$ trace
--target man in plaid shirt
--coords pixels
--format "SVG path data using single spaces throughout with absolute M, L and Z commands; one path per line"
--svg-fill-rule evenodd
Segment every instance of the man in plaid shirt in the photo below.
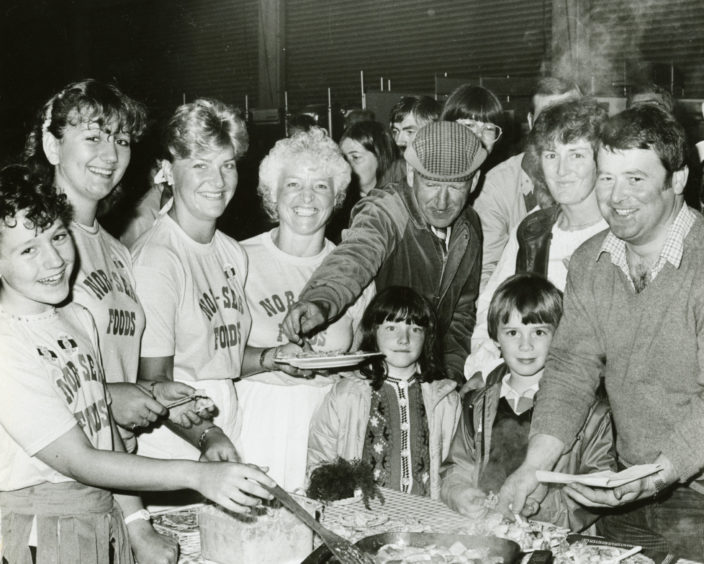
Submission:
M 551 346 L 534 413 L 527 456 L 522 466 L 505 482 L 500 495 L 503 511 L 533 513 L 546 490 L 537 483 L 536 470 L 550 470 L 562 452 L 570 447 L 602 380 L 613 411 L 619 467 L 656 463 L 660 468 L 656 473 L 613 489 L 568 484 L 563 491 L 582 505 L 600 508 L 605 512 L 596 529 L 610 540 L 644 546 L 644 554 L 657 559 L 671 553 L 699 560 L 704 554 L 704 277 L 704 218 L 685 204 L 683 193 L 688 174 L 685 160 L 685 132 L 672 116 L 656 106 L 639 106 L 612 117 L 601 131 L 596 188 L 600 209 L 610 228 L 579 247 L 571 259 L 564 301 L 564 314 Z

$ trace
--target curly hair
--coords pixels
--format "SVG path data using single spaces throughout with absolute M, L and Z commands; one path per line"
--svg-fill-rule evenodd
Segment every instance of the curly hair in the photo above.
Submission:
M 583 139 L 590 143 L 595 154 L 598 146 L 601 129 L 608 117 L 608 111 L 593 98 L 583 98 L 549 106 L 537 117 L 533 128 L 530 133 L 529 140 L 530 148 L 539 155 L 542 151 L 552 148 L 556 142 L 567 144 Z
M 523 324 L 547 324 L 557 328 L 562 314 L 562 292 L 544 277 L 536 273 L 524 272 L 509 277 L 497 288 L 490 303 L 487 319 L 487 325 L 488 333 L 491 339 L 497 340 L 499 324 L 508 322 L 513 312 L 518 310 Z
M 376 336 L 377 328 L 385 322 L 404 322 L 425 328 L 425 338 L 422 351 L 418 360 L 422 382 L 430 382 L 444 378 L 444 374 L 440 361 L 439 342 L 437 338 L 437 320 L 436 315 L 429 301 L 408 286 L 389 286 L 377 294 L 370 302 L 363 315 L 360 325 L 361 335 L 360 350 L 375 352 L 379 350 Z M 371 380 L 370 386 L 377 391 L 382 385 L 388 375 L 387 365 L 383 357 L 376 357 L 370 362 L 362 366 L 360 372 Z
M 236 109 L 215 99 L 200 98 L 192 102 L 179 106 L 167 123 L 164 130 L 164 145 L 168 153 L 169 160 L 190 158 L 195 155 L 229 146 L 233 147 L 236 159 L 242 157 L 248 149 L 249 140 L 246 125 Z
M 65 194 L 60 193 L 54 188 L 52 183 L 35 174 L 28 166 L 19 164 L 12 164 L 0 169 L 0 217 L 6 226 L 12 227 L 16 225 L 18 213 L 24 212 L 25 218 L 36 229 L 43 230 L 51 226 L 55 221 L 60 220 L 64 225 L 68 225 L 72 218 L 73 210 Z
M 36 172 L 53 178 L 53 167 L 47 160 L 43 150 L 42 139 L 45 132 L 51 132 L 57 139 L 61 139 L 67 126 L 76 126 L 82 123 L 97 123 L 102 130 L 115 121 L 118 129 L 110 133 L 128 133 L 133 141 L 138 141 L 144 133 L 147 127 L 146 110 L 142 104 L 124 94 L 113 84 L 101 82 L 94 79 L 86 79 L 68 85 L 49 99 L 38 113 L 34 125 L 25 142 L 24 159 Z
M 388 129 L 384 127 L 381 123 L 374 121 L 359 121 L 349 126 L 343 133 L 339 141 L 340 146 L 345 139 L 350 139 L 356 141 L 362 145 L 362 147 L 374 154 L 378 164 L 376 174 L 377 186 L 379 186 L 392 166 L 401 157 L 400 152 L 391 135 Z
M 302 131 L 290 137 L 279 140 L 260 164 L 258 192 L 262 200 L 262 205 L 268 216 L 274 221 L 278 221 L 277 196 L 281 174 L 284 168 L 288 165 L 306 166 L 311 163 L 326 176 L 332 178 L 335 195 L 335 207 L 339 207 L 344 200 L 347 188 L 351 178 L 351 169 L 341 152 L 337 144 L 320 127 L 313 127 L 308 131 Z

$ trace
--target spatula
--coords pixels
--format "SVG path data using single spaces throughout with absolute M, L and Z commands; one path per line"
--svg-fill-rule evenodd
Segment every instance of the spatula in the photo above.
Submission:
M 305 524 L 317 533 L 333 554 L 341 564 L 374 564 L 372 559 L 358 548 L 345 539 L 326 528 L 317 521 L 296 501 L 284 490 L 280 486 L 270 487 L 262 483 L 261 486 L 273 495 L 288 509 Z

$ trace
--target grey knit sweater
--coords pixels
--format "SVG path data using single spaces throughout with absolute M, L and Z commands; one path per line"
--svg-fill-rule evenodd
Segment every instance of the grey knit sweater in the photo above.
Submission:
M 669 263 L 641 293 L 636 294 L 622 271 L 612 264 L 609 253 L 598 254 L 607 232 L 602 232 L 589 240 L 576 251 L 571 260 L 564 301 L 564 315 L 554 338 L 537 398 L 531 433 L 544 433 L 560 438 L 567 447 L 571 445 L 586 416 L 602 373 L 613 412 L 619 458 L 627 465 L 652 462 L 662 452 L 674 465 L 680 481 L 698 480 L 693 486 L 704 493 L 704 376 L 700 367 L 704 367 L 704 219 L 697 213 L 697 219 L 685 239 L 683 258 L 678 270 Z

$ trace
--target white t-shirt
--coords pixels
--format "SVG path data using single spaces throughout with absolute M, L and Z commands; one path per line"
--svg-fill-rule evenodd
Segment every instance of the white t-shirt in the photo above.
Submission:
M 218 415 L 214 420 L 234 442 L 238 433 L 236 398 L 232 380 L 239 377 L 245 346 L 250 332 L 251 320 L 244 294 L 244 286 L 247 275 L 247 261 L 245 253 L 235 240 L 218 231 L 208 244 L 199 243 L 190 238 L 167 213 L 158 218 L 153 227 L 137 240 L 132 250 L 137 291 L 145 311 L 147 323 L 143 336 L 141 355 L 145 357 L 174 357 L 173 379 L 206 391 L 218 408 Z M 162 426 L 139 437 L 139 453 L 150 456 L 197 459 L 199 454 L 196 448 Z
M 239 377 L 244 349 L 249 335 L 251 320 L 244 294 L 244 285 L 247 275 L 247 261 L 245 253 L 235 240 L 218 231 L 209 243 L 204 244 L 194 241 L 178 226 L 168 214 L 164 214 L 134 245 L 132 252 L 137 291 L 146 314 L 147 324 L 142 340 L 141 357 L 174 357 L 174 379 L 187 382 L 200 380 L 231 379 Z
M 93 227 L 87 227 L 74 222 L 70 225 L 79 258 L 79 269 L 73 289 L 73 300 L 87 308 L 93 317 L 99 334 L 99 343 L 107 382 L 136 382 L 140 351 L 140 343 L 145 324 L 145 316 L 135 292 L 135 285 L 130 254 L 127 248 L 105 231 L 96 221 Z
M 313 273 L 336 245 L 326 239 L 323 250 L 315 256 L 299 257 L 285 253 L 274 244 L 272 237 L 274 230 L 260 234 L 241 243 L 249 259 L 249 272 L 246 287 L 246 297 L 252 317 L 252 329 L 248 344 L 255 347 L 270 347 L 286 344 L 288 340 L 283 333 L 281 325 L 289 308 L 297 299 L 300 292 L 310 279 Z M 314 350 L 325 351 L 341 350 L 346 351 L 351 348 L 357 327 L 365 309 L 374 294 L 373 282 L 355 303 L 351 305 L 339 319 L 322 331 L 311 337 L 309 341 Z M 266 372 L 247 379 L 280 384 L 300 384 L 301 380 L 290 377 L 281 372 Z M 316 378 L 325 382 L 328 378 Z
M 98 350 L 96 330 L 91 316 L 86 309 L 74 303 L 46 313 L 32 316 L 13 316 L 0 309 L 0 356 L 2 363 L 0 376 L 0 491 L 11 491 L 47 482 L 55 483 L 73 480 L 54 470 L 34 456 L 79 423 L 93 447 L 112 451 L 113 445 L 108 406 L 109 402 Z
M 284 489 L 293 490 L 304 486 L 310 420 L 334 381 L 331 376 L 317 376 L 311 380 L 291 377 L 280 371 L 259 373 L 236 383 L 242 423 L 242 428 L 237 447 L 244 461 L 268 467 L 268 472 Z M 326 240 L 322 252 L 310 257 L 298 257 L 285 253 L 274 244 L 271 230 L 241 243 L 249 258 L 249 274 L 246 286 L 246 294 L 253 321 L 249 344 L 256 347 L 268 347 L 277 346 L 288 342 L 281 329 L 281 324 L 289 308 L 321 262 L 334 249 L 334 245 Z M 347 350 L 353 345 L 355 333 L 365 309 L 374 292 L 373 283 L 354 304 L 334 323 L 310 339 L 313 348 L 320 351 Z

